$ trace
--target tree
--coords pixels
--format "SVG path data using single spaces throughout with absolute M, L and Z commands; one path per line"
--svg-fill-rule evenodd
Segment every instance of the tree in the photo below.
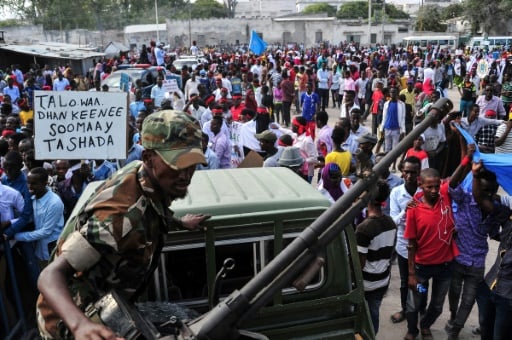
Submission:
M 440 9 L 441 20 L 445 20 L 452 19 L 458 17 L 460 17 L 464 15 L 464 5 L 461 3 L 454 3 L 456 4 L 451 4 L 448 6 Z
M 226 11 L 229 18 L 234 18 L 235 14 L 236 6 L 238 5 L 238 1 L 236 0 L 223 0 Z
M 439 6 L 433 5 L 425 5 L 420 8 L 417 14 L 417 21 L 415 27 L 417 31 L 446 32 L 446 24 L 440 23 L 440 19 L 441 15 Z
M 397 8 L 395 5 L 386 3 L 384 9 L 385 7 L 385 12 L 387 16 L 388 17 L 394 19 L 408 19 L 411 17 L 407 13 Z
M 224 6 L 214 0 L 198 0 L 192 4 L 191 13 L 191 17 L 195 19 L 198 18 L 222 18 L 227 16 Z
M 479 0 L 465 0 L 463 3 L 465 17 L 471 22 L 473 29 L 473 34 L 477 33 L 479 28 L 484 33 L 488 34 L 492 32 L 498 31 L 503 28 L 512 10 L 512 1 L 508 0 L 489 0 L 484 3 Z
M 330 5 L 326 3 L 318 3 L 307 6 L 303 11 L 304 14 L 308 14 L 327 13 L 328 17 L 332 17 L 336 16 L 336 7 Z
M 337 19 L 352 19 L 360 17 L 364 18 L 368 18 L 368 6 L 367 2 L 361 1 L 354 1 L 356 2 L 351 2 L 341 5 L 336 15 Z
M 363 18 L 368 18 L 368 3 L 363 1 L 356 1 L 347 3 L 341 6 L 336 15 L 337 18 L 342 19 L 352 19 L 360 17 Z M 384 7 L 386 16 L 392 19 L 408 19 L 409 15 L 391 4 L 386 3 Z M 382 12 L 382 2 L 372 4 L 372 17 L 378 12 Z

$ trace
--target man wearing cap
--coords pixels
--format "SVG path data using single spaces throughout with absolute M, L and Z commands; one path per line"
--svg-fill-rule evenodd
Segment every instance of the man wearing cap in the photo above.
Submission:
M 368 133 L 356 139 L 359 144 L 359 150 L 354 156 L 356 159 L 356 175 L 360 177 L 362 176 L 364 171 L 372 169 L 375 163 L 375 156 L 373 152 L 373 148 L 377 143 L 377 138 L 375 135 Z
M 261 150 L 265 152 L 263 167 L 278 167 L 279 165 L 278 161 L 283 148 L 278 148 L 275 146 L 277 138 L 276 134 L 269 130 L 267 130 L 255 135 L 258 140 L 259 140 L 260 144 Z
M 298 175 L 306 180 L 308 179 L 303 175 L 302 170 L 302 166 L 305 161 L 301 154 L 299 147 L 291 146 L 284 147 L 280 157 L 278 163 L 280 167 L 285 167 L 290 169 Z
M 174 217 L 169 207 L 173 200 L 185 197 L 197 164 L 206 163 L 201 146 L 201 132 L 194 119 L 183 113 L 171 110 L 165 110 L 149 115 L 144 122 L 142 130 L 142 144 L 145 148 L 141 161 L 134 162 L 118 171 L 112 178 L 100 186 L 77 209 L 77 213 L 69 219 L 57 243 L 57 249 L 54 258 L 41 274 L 38 285 L 41 294 L 37 303 L 37 316 L 39 329 L 44 339 L 57 338 L 94 339 L 115 339 L 113 332 L 105 326 L 90 321 L 84 313 L 86 307 L 111 290 L 115 290 L 126 299 L 134 299 L 151 277 L 154 266 L 153 260 L 158 260 L 164 236 L 171 227 L 194 230 L 210 216 L 188 214 L 179 219 Z
M 475 135 L 475 142 L 478 146 L 481 153 L 495 153 L 495 137 L 498 126 L 497 125 L 489 124 L 490 125 L 485 125 L 481 127 Z M 496 112 L 489 110 L 486 113 L 485 118 L 492 119 L 496 119 Z

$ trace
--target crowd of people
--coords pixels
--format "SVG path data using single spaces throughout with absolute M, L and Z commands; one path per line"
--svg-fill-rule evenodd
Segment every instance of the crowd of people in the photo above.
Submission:
M 367 300 L 375 332 L 379 330 L 379 309 L 390 282 L 390 267 L 394 256 L 399 266 L 401 310 L 391 316 L 393 323 L 408 321 L 406 339 L 414 339 L 421 333 L 423 339 L 432 338 L 430 327 L 441 314 L 445 297 L 449 295 L 450 319 L 446 327 L 449 339 L 457 339 L 474 304 L 478 301 L 481 339 L 505 339 L 511 328 L 512 309 L 510 248 L 511 244 L 510 196 L 497 196 L 497 177 L 473 158 L 477 149 L 483 153 L 506 154 L 512 152 L 511 122 L 508 117 L 512 102 L 512 74 L 506 52 L 458 51 L 454 54 L 431 45 L 425 49 L 385 46 L 365 49 L 351 43 L 333 48 L 267 51 L 262 55 L 217 53 L 192 46 L 189 53 L 205 59 L 193 69 L 186 66 L 177 71 L 160 43 L 151 43 L 133 56 L 99 60 L 86 75 L 74 74 L 69 66 L 20 68 L 17 64 L 4 69 L 1 79 L 0 152 L 3 170 L 0 200 L 1 228 L 5 239 L 17 241 L 15 246 L 21 255 L 33 290 L 54 249 L 70 251 L 71 240 L 64 249 L 57 242 L 64 226 L 86 186 L 92 181 L 103 180 L 137 170 L 141 163 L 146 167 L 154 166 L 156 155 L 176 171 L 176 160 L 145 139 L 150 123 L 167 110 L 183 111 L 196 125 L 204 158 L 190 161 L 191 172 L 240 167 L 251 154 L 251 166 L 287 167 L 313 185 L 333 204 L 428 115 L 439 110 L 440 98 L 447 96 L 447 90 L 456 86 L 461 97 L 459 109 L 436 119 L 381 178 L 366 209 L 355 223 L 356 234 Z M 151 64 L 161 68 L 151 91 L 144 91 L 140 82 L 133 82 L 127 114 L 130 146 L 125 160 L 83 159 L 37 160 L 34 147 L 33 94 L 35 90 L 69 91 L 108 90 L 100 84 L 121 64 Z M 488 250 L 488 237 L 500 240 L 500 261 L 485 275 L 484 261 Z M 95 265 L 69 256 L 50 271 L 87 270 Z M 170 72 L 181 76 L 181 88 L 171 93 L 162 85 Z M 477 72 L 477 64 L 483 59 L 491 66 L 485 76 Z M 46 338 L 52 338 L 53 330 L 38 324 Z M 45 290 L 50 305 L 56 301 L 55 291 Z M 458 129 L 466 131 L 475 140 L 468 143 Z M 204 216 L 187 225 L 187 229 L 195 229 Z M 64 309 L 52 307 L 62 319 Z M 335 121 L 330 120 L 328 112 L 337 112 Z M 161 181 L 156 171 L 149 177 Z M 429 302 L 425 291 L 430 289 L 432 293 Z M 84 241 L 75 237 L 73 245 Z M 46 274 L 43 280 L 47 284 L 50 279 Z M 87 255 L 100 256 L 91 250 Z M 173 192 L 172 199 L 182 197 Z M 91 277 L 105 270 L 90 273 Z

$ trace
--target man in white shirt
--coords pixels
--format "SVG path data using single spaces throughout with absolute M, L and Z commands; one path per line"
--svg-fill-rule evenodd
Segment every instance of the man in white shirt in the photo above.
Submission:
M 190 98 L 192 94 L 199 94 L 198 85 L 200 85 L 200 83 L 196 78 L 196 74 L 197 73 L 193 72 L 190 79 L 188 79 L 185 85 L 184 92 L 185 90 L 185 98 Z
M 328 107 L 329 97 L 329 90 L 331 79 L 331 74 L 327 68 L 327 62 L 322 62 L 322 68 L 317 71 L 318 89 L 318 93 L 320 97 L 321 101 L 321 111 L 325 111 L 326 107 Z
M 165 97 L 166 91 L 163 87 L 163 77 L 158 75 L 157 79 L 157 83 L 152 87 L 151 92 L 150 98 L 153 100 L 153 104 L 155 108 L 159 109 L 163 100 Z
M 63 77 L 62 71 L 58 73 L 58 78 L 53 81 L 53 91 L 65 91 L 68 87 L 69 89 L 70 84 L 67 78 Z
M 436 78 L 435 80 L 435 71 L 433 68 L 434 64 L 433 63 L 429 63 L 427 67 L 423 70 L 423 79 L 425 80 L 430 78 L 435 85 Z
M 165 64 L 165 52 L 163 48 L 164 44 L 161 42 L 159 42 L 157 46 L 154 50 L 155 54 L 156 62 L 157 66 L 164 66 Z

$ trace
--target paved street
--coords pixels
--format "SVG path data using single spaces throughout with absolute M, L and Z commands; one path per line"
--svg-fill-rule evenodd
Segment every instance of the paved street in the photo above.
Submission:
M 406 322 L 395 324 L 391 323 L 390 316 L 400 310 L 400 294 L 399 290 L 400 284 L 398 269 L 397 265 L 392 265 L 392 277 L 390 287 L 383 301 L 380 311 L 380 330 L 377 336 L 378 340 L 402 339 L 407 331 Z M 449 311 L 448 302 L 446 298 L 443 313 L 434 324 L 431 329 L 434 339 L 446 339 L 447 336 L 444 327 L 449 317 Z M 479 336 L 472 334 L 472 330 L 478 327 L 478 311 L 476 303 L 467 322 L 464 329 L 462 330 L 459 338 L 462 340 L 469 339 L 479 339 Z M 494 241 L 490 241 L 490 251 L 487 257 L 486 268 L 490 268 L 495 259 L 498 243 Z M 449 97 L 454 104 L 454 110 L 459 110 L 459 94 L 455 88 L 449 91 Z M 329 124 L 334 125 L 338 118 L 340 113 L 338 109 L 328 108 L 329 118 Z M 371 118 L 364 123 L 366 127 L 371 127 Z

